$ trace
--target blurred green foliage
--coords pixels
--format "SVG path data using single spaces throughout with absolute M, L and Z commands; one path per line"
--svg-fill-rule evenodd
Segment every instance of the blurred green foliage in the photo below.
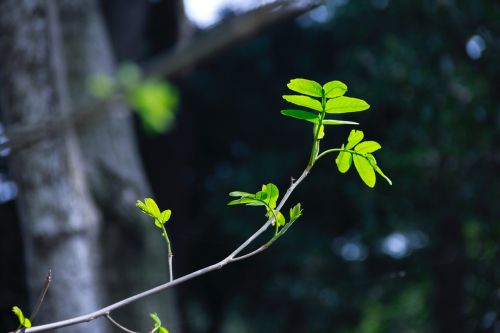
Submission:
M 118 68 L 116 75 L 116 79 L 106 75 L 101 74 L 97 74 L 89 78 L 87 84 L 90 93 L 94 96 L 101 99 L 109 99 L 116 93 L 121 93 L 125 95 L 128 104 L 139 116 L 145 131 L 152 134 L 156 134 L 163 133 L 171 128 L 174 122 L 178 103 L 178 92 L 169 82 L 155 78 L 143 79 L 141 71 L 139 67 L 130 63 L 125 63 Z

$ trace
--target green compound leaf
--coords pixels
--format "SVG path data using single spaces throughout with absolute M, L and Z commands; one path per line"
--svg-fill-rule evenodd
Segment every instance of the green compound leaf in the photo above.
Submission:
M 363 154 L 368 153 L 372 153 L 382 148 L 380 144 L 378 142 L 374 141 L 365 141 L 360 143 L 353 149 L 357 152 Z
M 306 79 L 298 78 L 297 79 L 293 79 L 286 85 L 289 89 L 302 94 L 311 96 L 316 97 L 322 97 L 322 86 L 318 83 L 314 81 Z
M 322 111 L 322 107 L 321 103 L 317 100 L 307 96 L 299 95 L 283 95 L 282 97 L 287 101 L 294 104 L 312 109 L 320 112 Z
M 30 320 L 24 316 L 23 312 L 22 311 L 19 307 L 15 306 L 12 308 L 12 312 L 18 317 L 19 323 L 22 326 L 26 328 L 30 328 L 32 325 Z
M 346 173 L 349 169 L 352 164 L 353 160 L 352 154 L 350 152 L 344 151 L 340 151 L 335 161 L 339 171 L 342 173 Z M 344 145 L 342 145 L 342 148 L 344 148 Z
M 334 98 L 327 101 L 326 106 L 326 113 L 343 113 L 356 112 L 363 111 L 369 109 L 370 105 L 365 101 L 361 99 L 343 96 L 339 96 L 341 97 Z
M 353 158 L 354 164 L 359 175 L 366 185 L 372 188 L 375 186 L 376 181 L 376 177 L 375 173 L 374 168 L 370 162 L 367 157 L 362 156 L 358 155 L 353 155 Z
M 298 203 L 293 207 L 291 208 L 289 213 L 290 217 L 290 223 L 292 223 L 296 221 L 302 214 L 303 210 L 300 203 Z
M 324 119 L 322 123 L 324 124 L 322 125 L 359 125 L 359 123 L 351 121 L 336 120 L 330 119 Z
M 331 81 L 323 85 L 323 90 L 326 98 L 333 98 L 343 96 L 347 90 L 347 85 L 340 81 Z
M 348 137 L 348 142 L 345 148 L 347 149 L 351 149 L 352 148 L 360 142 L 361 142 L 364 137 L 364 133 L 362 131 L 358 130 L 351 130 L 351 131 Z
M 286 110 L 281 110 L 281 113 L 286 116 L 294 118 L 308 121 L 313 123 L 317 123 L 319 122 L 319 118 L 318 114 L 315 114 L 307 111 L 291 109 L 284 109 Z

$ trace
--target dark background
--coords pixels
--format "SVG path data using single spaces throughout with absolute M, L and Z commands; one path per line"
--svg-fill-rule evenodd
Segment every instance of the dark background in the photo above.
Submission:
M 262 212 L 254 208 L 225 206 L 231 190 L 257 191 L 263 183 L 274 182 L 284 194 L 291 176 L 298 177 L 308 161 L 312 129 L 305 123 L 281 116 L 279 110 L 287 106 L 280 96 L 287 93 L 286 83 L 297 76 L 323 82 L 340 79 L 349 86 L 348 95 L 365 99 L 372 105 L 369 111 L 342 118 L 359 122 L 367 138 L 381 142 L 384 148 L 376 154 L 379 163 L 395 184 L 391 187 L 380 178 L 374 190 L 366 187 L 352 169 L 346 176 L 337 171 L 332 156 L 320 161 L 289 202 L 302 202 L 305 216 L 266 253 L 178 286 L 178 300 L 184 332 L 455 332 L 500 332 L 500 209 L 498 204 L 500 197 L 500 112 L 498 92 L 500 85 L 500 3 L 493 1 L 402 1 L 374 0 L 370 1 L 330 1 L 314 13 L 278 25 L 222 51 L 210 59 L 170 79 L 180 91 L 180 105 L 175 127 L 170 132 L 157 136 L 147 135 L 137 125 L 144 162 L 158 202 L 174 211 L 170 230 L 178 276 L 220 260 L 258 228 L 265 221 Z M 105 1 L 102 5 L 118 59 L 142 62 L 175 44 L 177 36 L 176 14 L 168 1 L 148 2 L 145 22 L 135 22 L 132 8 L 122 1 Z M 0 288 L 5 310 L 26 297 L 19 231 L 14 223 L 0 223 L 0 253 L 4 256 Z M 346 140 L 350 127 L 334 127 L 328 132 L 323 146 L 338 146 Z M 14 201 L 0 205 L 1 222 L 15 220 Z M 126 32 L 134 24 L 142 24 L 136 35 Z M 8 325 L 7 311 L 3 311 L 1 328 Z

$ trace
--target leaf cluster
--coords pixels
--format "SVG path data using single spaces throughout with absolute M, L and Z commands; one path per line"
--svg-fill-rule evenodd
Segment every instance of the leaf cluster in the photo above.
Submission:
M 346 145 L 342 144 L 341 149 L 335 161 L 339 171 L 346 174 L 353 162 L 359 175 L 366 185 L 372 188 L 375 186 L 376 180 L 376 173 L 382 176 L 392 186 L 392 181 L 386 176 L 377 164 L 376 160 L 372 153 L 382 148 L 382 147 L 377 141 L 362 141 L 364 137 L 364 133 L 359 130 L 351 130 Z
M 163 230 L 163 225 L 170 219 L 171 215 L 171 210 L 169 209 L 165 210 L 161 212 L 157 204 L 154 199 L 150 198 L 145 198 L 143 202 L 137 199 L 136 205 L 142 212 L 150 216 L 154 219 L 155 226 Z
M 331 119 L 327 119 L 321 115 L 325 113 L 332 114 L 338 114 L 352 112 L 357 112 L 367 110 L 370 106 L 366 101 L 356 98 L 344 96 L 348 89 L 346 84 L 337 80 L 328 82 L 322 85 L 315 81 L 300 78 L 290 80 L 287 86 L 290 90 L 300 93 L 302 95 L 282 95 L 285 100 L 296 105 L 304 107 L 310 110 L 287 109 L 280 111 L 283 115 L 313 123 L 317 125 L 358 125 L 356 122 Z
M 19 323 L 20 326 L 26 328 L 30 328 L 32 325 L 30 320 L 24 316 L 23 312 L 22 311 L 19 307 L 15 306 L 12 308 L 12 312 L 18 317 Z
M 280 211 L 275 210 L 279 196 L 279 189 L 274 183 L 263 184 L 261 190 L 255 193 L 251 193 L 240 191 L 234 191 L 229 193 L 230 196 L 235 197 L 239 197 L 241 198 L 230 201 L 227 205 L 236 205 L 243 204 L 249 206 L 263 206 L 266 210 L 266 216 L 273 219 L 271 224 L 276 227 L 276 233 L 278 233 L 279 228 L 285 226 L 286 222 L 286 219 Z M 297 205 L 290 210 L 290 217 L 289 222 L 295 222 L 303 213 L 299 202 Z

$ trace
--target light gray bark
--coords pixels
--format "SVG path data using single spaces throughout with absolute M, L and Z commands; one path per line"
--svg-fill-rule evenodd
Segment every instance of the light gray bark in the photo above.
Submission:
M 19 189 L 18 204 L 24 241 L 29 290 L 32 301 L 37 296 L 49 268 L 53 271 L 53 281 L 45 301 L 35 322 L 47 322 L 92 311 L 101 303 L 99 285 L 99 247 L 97 241 L 99 226 L 99 217 L 86 185 L 81 153 L 74 131 L 68 125 L 64 134 L 56 139 L 44 140 L 24 150 L 17 152 L 10 157 L 9 166 Z M 64 60 L 61 51 L 61 39 L 57 12 L 53 2 L 40 0 L 25 1 L 5 0 L 0 3 L 0 51 L 1 81 L 0 98 L 6 126 L 33 125 L 46 118 L 63 116 L 69 109 L 66 89 Z M 65 330 L 73 332 L 104 332 L 103 320 Z
M 102 117 L 82 130 L 79 135 L 79 142 L 85 157 L 84 165 L 91 190 L 102 212 L 103 220 L 103 232 L 100 238 L 103 253 L 105 285 L 109 295 L 107 303 L 126 297 L 133 292 L 145 289 L 169 279 L 166 251 L 160 235 L 152 225 L 152 221 L 137 210 L 135 204 L 136 200 L 152 195 L 141 164 L 130 112 L 126 107 L 114 103 L 115 112 L 103 112 Z M 114 75 L 115 65 L 110 45 L 96 0 L 58 0 L 60 14 L 63 31 L 65 56 L 68 66 L 68 82 L 74 111 L 89 102 L 90 97 L 84 83 L 91 75 L 100 74 Z M 157 312 L 172 331 L 179 332 L 172 291 L 158 297 L 153 297 L 123 309 L 114 316 L 122 323 L 134 330 L 146 330 L 152 323 L 147 313 Z

